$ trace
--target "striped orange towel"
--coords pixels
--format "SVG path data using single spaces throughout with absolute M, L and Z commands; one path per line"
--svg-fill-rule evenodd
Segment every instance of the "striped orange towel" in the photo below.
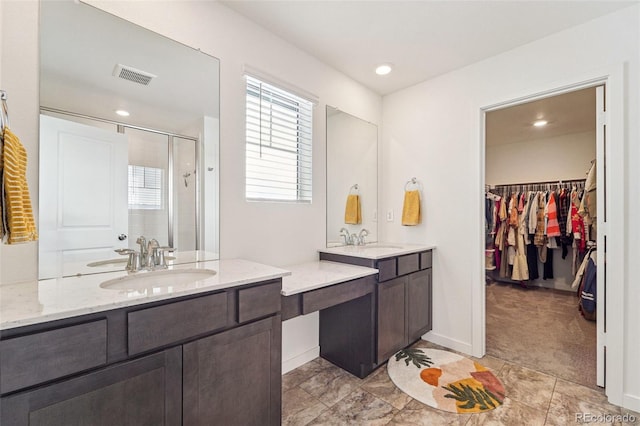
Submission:
M 408 226 L 412 226 L 417 225 L 421 223 L 420 196 L 419 190 L 413 190 L 411 191 L 405 191 L 402 216 L 402 225 Z
M 3 145 L 1 164 L 2 162 L 4 195 L 2 213 L 6 216 L 7 234 L 7 243 L 12 244 L 37 240 L 38 237 L 26 178 L 27 164 L 27 155 L 26 150 L 18 138 L 6 125 L 3 134 Z

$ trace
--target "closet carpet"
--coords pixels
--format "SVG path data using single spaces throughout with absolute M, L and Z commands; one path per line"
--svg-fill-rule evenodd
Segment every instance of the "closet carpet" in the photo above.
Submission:
M 536 287 L 524 288 L 513 285 L 493 282 L 486 286 L 486 349 L 487 355 L 517 364 L 595 389 L 599 389 L 596 385 L 596 323 L 584 319 L 578 311 L 578 299 L 575 293 Z

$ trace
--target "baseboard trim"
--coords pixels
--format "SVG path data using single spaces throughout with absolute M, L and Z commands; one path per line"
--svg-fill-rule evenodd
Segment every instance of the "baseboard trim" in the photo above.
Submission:
M 295 369 L 308 362 L 319 357 L 320 351 L 320 346 L 315 347 L 306 351 L 292 358 L 282 361 L 282 374 L 284 374 Z
M 628 394 L 624 394 L 623 397 L 623 410 L 626 409 L 631 410 L 635 412 L 640 413 L 640 396 L 632 395 Z
M 457 351 L 464 353 L 471 356 L 473 352 L 471 344 L 454 339 L 433 332 L 429 332 L 422 336 L 422 340 L 428 341 L 435 344 Z

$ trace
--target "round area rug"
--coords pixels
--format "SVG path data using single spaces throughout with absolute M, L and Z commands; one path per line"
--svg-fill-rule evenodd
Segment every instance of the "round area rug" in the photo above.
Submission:
M 388 360 L 388 374 L 398 388 L 413 398 L 435 408 L 456 413 L 477 413 L 491 410 L 501 405 L 505 396 L 505 389 L 503 383 L 490 371 L 480 364 L 462 356 L 451 352 L 426 348 L 402 349 Z

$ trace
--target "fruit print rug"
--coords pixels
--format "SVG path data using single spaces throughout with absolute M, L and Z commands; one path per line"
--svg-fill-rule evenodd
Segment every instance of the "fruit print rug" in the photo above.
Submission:
M 388 374 L 398 388 L 413 398 L 432 407 L 455 413 L 477 413 L 491 410 L 501 405 L 505 396 L 505 389 L 503 383 L 489 370 L 480 364 L 462 356 L 451 352 L 426 348 L 410 348 L 399 351 L 388 360 Z

